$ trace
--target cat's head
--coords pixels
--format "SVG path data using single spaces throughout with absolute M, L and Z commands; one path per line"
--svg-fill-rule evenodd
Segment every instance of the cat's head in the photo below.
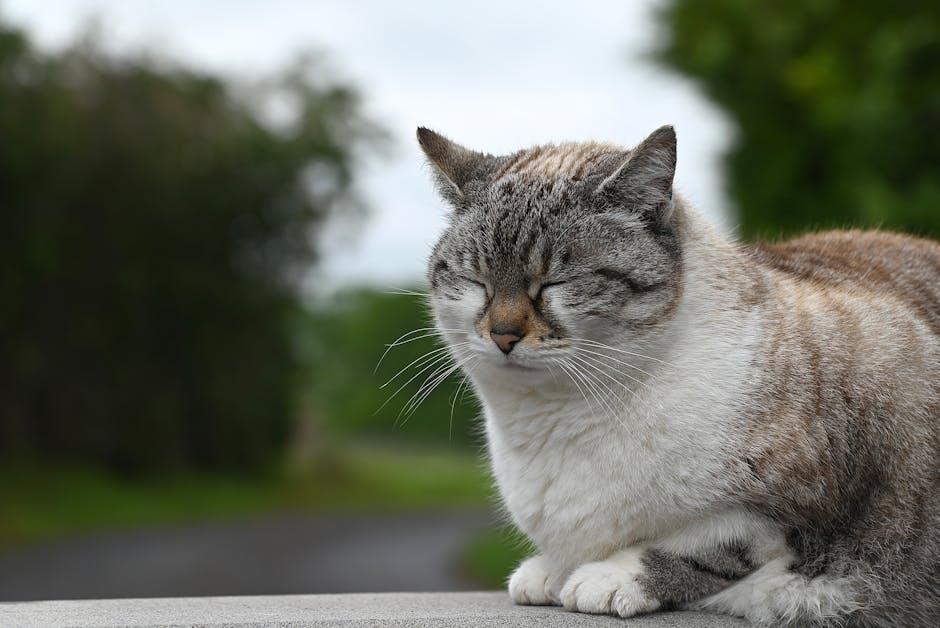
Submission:
M 546 145 L 499 157 L 469 150 L 428 129 L 418 128 L 418 140 L 432 167 L 440 193 L 450 206 L 449 224 L 430 256 L 428 271 L 431 302 L 435 320 L 457 354 L 481 358 L 483 363 L 543 371 L 573 352 L 573 347 L 625 346 L 659 333 L 676 308 L 681 290 L 681 242 L 678 234 L 681 216 L 671 193 L 676 161 L 676 137 L 671 126 L 659 128 L 633 150 L 600 143 Z

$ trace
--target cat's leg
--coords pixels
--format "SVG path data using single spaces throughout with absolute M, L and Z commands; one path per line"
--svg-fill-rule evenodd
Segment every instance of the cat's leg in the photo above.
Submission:
M 609 614 L 627 617 L 658 610 L 676 608 L 712 595 L 726 588 L 755 569 L 743 548 L 737 545 L 726 545 L 707 551 L 698 553 L 693 557 L 676 554 L 653 547 L 637 546 L 618 552 L 605 560 L 586 564 L 575 570 L 564 584 L 561 593 L 561 600 L 566 609 L 589 613 Z
M 770 561 L 748 576 L 715 594 L 690 604 L 689 608 L 714 611 L 746 618 L 755 624 L 763 626 L 794 625 L 842 625 L 842 620 L 865 608 L 860 602 L 860 583 L 855 578 L 837 577 L 825 574 L 811 579 L 791 570 L 792 556 L 783 556 Z
M 565 573 L 544 555 L 537 555 L 527 559 L 520 564 L 510 577 L 508 587 L 510 597 L 516 604 L 527 605 L 560 605 L 560 591 L 564 581 Z

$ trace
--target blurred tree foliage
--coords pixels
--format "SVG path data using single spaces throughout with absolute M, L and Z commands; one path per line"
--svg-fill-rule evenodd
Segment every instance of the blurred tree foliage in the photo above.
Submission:
M 339 294 L 325 306 L 312 310 L 298 328 L 298 346 L 313 370 L 305 380 L 314 383 L 306 392 L 306 409 L 334 436 L 341 438 L 367 438 L 414 443 L 448 443 L 458 448 L 481 443 L 477 420 L 479 411 L 471 389 L 461 385 L 461 375 L 456 373 L 441 381 L 409 418 L 404 412 L 409 400 L 438 368 L 452 363 L 441 349 L 442 343 L 427 331 L 410 334 L 413 330 L 431 327 L 431 322 L 421 295 L 387 293 L 368 289 L 351 289 Z M 400 338 L 402 343 L 392 347 L 387 346 Z M 384 388 L 380 387 L 397 374 Z
M 940 4 L 932 0 L 902 2 L 811 0 L 769 3 L 744 0 L 671 0 L 659 15 L 666 32 L 656 56 L 700 83 L 708 95 L 728 112 L 739 129 L 728 158 L 729 190 L 738 207 L 744 235 L 775 235 L 813 227 L 860 225 L 902 229 L 926 235 L 940 236 Z
M 196 468 L 258 469 L 273 459 L 288 438 L 298 360 L 292 349 L 288 321 L 298 310 L 295 281 L 316 258 L 315 232 L 327 216 L 354 205 L 353 168 L 360 146 L 376 138 L 376 128 L 364 119 L 356 91 L 323 75 L 316 64 L 301 65 L 249 94 L 219 78 L 148 59 L 115 59 L 86 44 L 58 54 L 39 53 L 22 33 L 0 24 L 0 205 L 2 220 L 0 315 L 0 453 L 101 463 L 126 471 Z M 274 98 L 295 106 L 296 118 L 275 125 L 264 106 Z

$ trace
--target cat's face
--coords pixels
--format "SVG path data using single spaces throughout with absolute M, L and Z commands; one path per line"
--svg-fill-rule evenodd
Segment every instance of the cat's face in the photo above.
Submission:
M 674 311 L 681 287 L 681 254 L 671 202 L 671 189 L 675 158 L 675 138 L 670 127 L 658 131 L 632 152 L 606 145 L 589 144 L 542 147 L 502 157 L 472 153 L 429 131 L 419 130 L 419 140 L 434 165 L 443 196 L 455 206 L 449 224 L 430 257 L 428 272 L 431 302 L 437 323 L 457 354 L 514 370 L 546 371 L 573 353 L 573 347 L 619 346 L 655 333 Z

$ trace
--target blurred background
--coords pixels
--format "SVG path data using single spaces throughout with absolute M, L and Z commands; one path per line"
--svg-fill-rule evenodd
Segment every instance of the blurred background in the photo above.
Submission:
M 676 124 L 680 142 L 677 188 L 723 229 L 747 239 L 836 226 L 862 224 L 940 236 L 940 6 L 935 2 L 677 0 L 618 2 L 475 4 L 289 1 L 0 0 L 0 599 L 465 589 L 498 586 L 527 547 L 500 517 L 486 472 L 475 400 L 457 376 L 434 378 L 438 362 L 414 360 L 436 348 L 428 323 L 422 300 L 424 258 L 445 220 L 412 134 L 420 123 L 473 147 L 498 154 L 539 142 L 594 138 L 632 145 L 662 123 Z

